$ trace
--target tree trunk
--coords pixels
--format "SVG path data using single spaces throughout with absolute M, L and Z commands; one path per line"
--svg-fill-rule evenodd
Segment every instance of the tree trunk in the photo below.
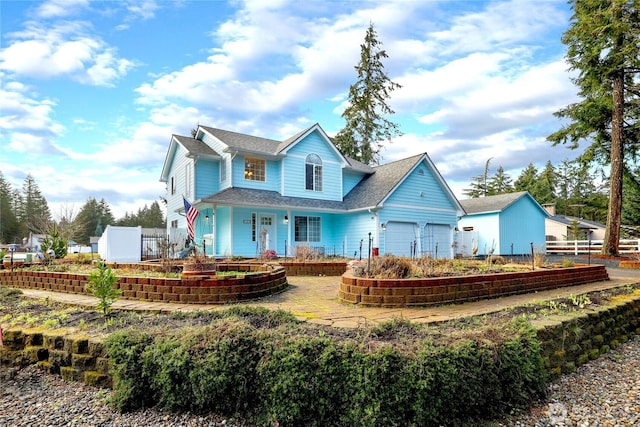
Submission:
M 619 247 L 622 205 L 623 154 L 624 143 L 623 138 L 624 89 L 624 72 L 620 71 L 614 75 L 613 82 L 613 100 L 610 163 L 611 164 L 609 201 L 607 221 L 604 241 L 602 249 L 602 254 L 607 255 L 615 256 L 619 255 Z

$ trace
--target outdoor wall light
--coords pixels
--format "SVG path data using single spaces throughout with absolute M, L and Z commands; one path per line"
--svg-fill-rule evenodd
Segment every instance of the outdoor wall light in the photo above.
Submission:
M 381 225 L 381 229 L 383 232 L 386 231 L 386 223 L 382 223 Z
M 209 217 L 208 213 L 206 216 L 205 214 L 205 221 L 207 221 L 208 222 L 210 217 Z
M 288 224 L 289 220 L 287 215 L 285 215 L 283 220 L 284 224 Z

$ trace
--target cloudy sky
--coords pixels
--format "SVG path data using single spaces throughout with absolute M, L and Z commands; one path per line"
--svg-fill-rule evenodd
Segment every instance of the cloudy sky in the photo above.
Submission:
M 80 0 L 20 1 L 0 1 L 0 170 L 11 184 L 20 188 L 28 172 L 34 176 L 54 215 L 70 207 L 80 208 L 89 197 L 106 200 L 117 218 L 159 198 L 166 191 L 158 179 L 172 133 L 187 135 L 199 124 L 276 139 L 286 138 L 317 122 L 332 136 L 345 124 L 341 117 L 349 87 L 356 79 L 355 70 L 366 28 L 372 22 L 388 55 L 384 67 L 390 79 L 402 85 L 388 102 L 396 113 L 392 118 L 405 134 L 385 147 L 382 163 L 427 151 L 458 198 L 491 157 L 491 174 L 501 164 L 514 180 L 530 161 L 541 168 L 548 159 L 556 165 L 579 154 L 562 147 L 552 147 L 545 137 L 562 126 L 552 113 L 578 99 L 564 60 L 565 47 L 560 40 L 572 14 L 565 0 L 477 1 L 400 0 L 396 1 L 244 0 L 223 1 L 151 0 L 94 1 Z

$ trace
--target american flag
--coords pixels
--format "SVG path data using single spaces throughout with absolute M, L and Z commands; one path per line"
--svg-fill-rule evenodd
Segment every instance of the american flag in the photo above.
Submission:
M 186 218 L 187 220 L 187 225 L 189 236 L 193 241 L 195 237 L 194 227 L 195 221 L 199 213 L 199 211 L 195 208 L 183 197 Z

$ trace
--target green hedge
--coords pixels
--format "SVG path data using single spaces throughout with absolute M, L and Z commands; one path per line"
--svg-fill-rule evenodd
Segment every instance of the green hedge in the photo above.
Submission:
M 393 337 L 393 326 L 383 326 L 384 336 L 331 333 L 319 328 L 300 325 L 266 312 L 246 314 L 237 312 L 229 317 L 213 320 L 210 326 L 153 337 L 132 331 L 114 334 L 106 341 L 115 381 L 112 402 L 118 410 L 132 410 L 155 404 L 174 411 L 212 412 L 241 416 L 265 427 L 277 420 L 281 425 L 294 426 L 406 426 L 459 425 L 482 419 L 491 419 L 544 395 L 546 376 L 535 331 L 523 321 L 517 321 L 502 329 L 458 338 L 435 339 L 416 332 L 414 339 L 407 335 L 406 324 L 399 325 L 399 334 Z

